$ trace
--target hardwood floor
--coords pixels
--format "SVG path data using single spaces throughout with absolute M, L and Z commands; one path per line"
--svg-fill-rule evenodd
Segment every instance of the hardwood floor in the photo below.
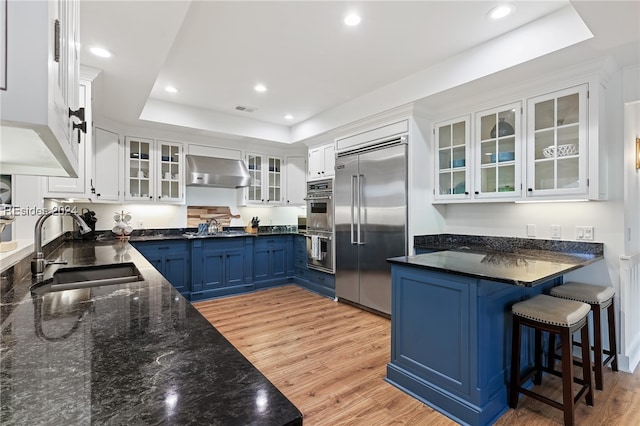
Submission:
M 292 285 L 238 296 L 195 303 L 195 307 L 246 357 L 304 413 L 304 425 L 455 425 L 456 423 L 385 382 L 386 366 L 390 358 L 390 322 L 386 319 L 348 305 L 338 303 Z M 595 407 L 588 407 L 581 400 L 576 411 L 576 425 L 627 425 L 640 424 L 640 368 L 636 374 L 614 373 L 607 369 L 605 376 L 605 391 L 595 391 Z M 518 409 L 508 411 L 496 424 L 501 425 L 523 424 L 532 425 L 547 425 L 562 424 L 562 412 L 522 396 Z M 544 383 L 554 397 L 560 395 L 560 381 L 553 377 Z

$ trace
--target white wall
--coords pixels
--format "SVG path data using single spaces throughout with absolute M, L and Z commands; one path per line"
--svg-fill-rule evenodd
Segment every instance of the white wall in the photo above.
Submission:
M 625 233 L 625 254 L 630 255 L 640 251 L 640 170 L 635 170 L 635 139 L 640 137 L 640 65 L 624 68 L 622 73 L 623 83 L 623 101 L 625 102 L 624 115 L 624 161 Z
M 625 253 L 630 255 L 640 251 L 640 170 L 635 169 L 635 139 L 640 137 L 640 101 L 636 101 L 625 106 L 625 182 L 624 186 L 625 190 Z

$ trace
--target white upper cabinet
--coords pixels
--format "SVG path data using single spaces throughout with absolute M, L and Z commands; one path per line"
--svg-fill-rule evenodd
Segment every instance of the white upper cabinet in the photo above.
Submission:
M 282 205 L 284 201 L 284 195 L 282 186 L 283 180 L 283 162 L 282 158 L 263 154 L 246 153 L 246 162 L 251 178 L 251 183 L 248 187 L 244 188 L 243 204 L 264 205 Z
M 334 144 L 332 143 L 309 149 L 308 174 L 308 180 L 323 179 L 321 178 L 333 177 L 335 174 L 335 151 Z
M 483 111 L 475 114 L 475 134 L 473 146 L 474 152 L 474 197 L 480 199 L 512 199 L 521 197 L 521 156 L 520 149 L 522 145 L 521 126 L 522 107 L 520 102 L 515 103 Z
M 184 201 L 184 157 L 182 144 L 177 142 L 155 141 L 151 139 L 132 137 L 125 137 L 124 199 L 128 201 L 145 202 L 180 203 Z
M 79 0 L 58 0 L 54 1 L 7 1 L 7 35 L 6 82 L 0 82 L 0 86 L 6 86 L 6 90 L 0 91 L 1 111 L 3 161 L 7 161 L 11 153 L 8 141 L 13 145 L 36 152 L 45 148 L 39 165 L 33 165 L 35 157 L 17 154 L 12 167 L 3 167 L 3 172 L 17 174 L 39 174 L 45 176 L 77 176 L 79 164 L 78 130 L 74 128 L 74 124 L 79 125 L 84 120 L 72 115 L 78 110 L 79 70 Z
M 587 122 L 587 84 L 528 99 L 528 117 L 527 136 L 528 142 L 527 161 L 527 197 L 588 195 L 587 170 L 588 163 Z
M 306 193 L 306 174 L 307 166 L 305 157 L 290 156 L 285 158 L 286 164 L 286 200 L 285 204 L 288 206 L 302 206 L 306 205 L 305 199 Z
M 90 189 L 93 201 L 114 202 L 121 202 L 122 198 L 120 190 L 121 181 L 122 161 L 122 155 L 119 135 L 111 131 L 96 127 L 93 136 L 93 148 L 92 177 L 90 181 Z
M 600 164 L 607 160 L 605 146 L 600 143 L 605 87 L 601 77 L 592 76 L 547 92 L 501 106 L 475 112 L 473 122 L 469 121 L 470 116 L 438 122 L 434 126 L 436 185 L 434 192 L 434 203 L 515 201 L 522 200 L 569 200 L 606 199 L 607 193 L 606 171 Z
M 434 124 L 434 130 L 436 151 L 435 156 L 436 183 L 434 194 L 435 200 L 462 200 L 470 198 L 471 185 L 469 168 L 470 150 L 469 146 L 470 134 L 470 116 L 462 117 L 441 122 Z
M 90 80 L 81 79 L 79 86 L 79 107 L 84 108 L 85 120 L 87 124 L 87 133 L 79 132 L 80 140 L 78 146 L 78 178 L 52 177 L 45 178 L 46 182 L 46 189 L 45 198 L 91 198 L 90 186 L 91 180 L 93 147 L 92 146 L 92 120 L 91 97 L 92 84 Z

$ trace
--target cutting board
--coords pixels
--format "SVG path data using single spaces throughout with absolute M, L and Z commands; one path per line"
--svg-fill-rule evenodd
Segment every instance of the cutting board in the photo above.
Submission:
M 198 224 L 205 223 L 210 219 L 214 219 L 222 226 L 230 226 L 231 220 L 233 218 L 240 218 L 240 215 L 232 215 L 228 206 L 187 206 L 187 227 L 198 227 Z

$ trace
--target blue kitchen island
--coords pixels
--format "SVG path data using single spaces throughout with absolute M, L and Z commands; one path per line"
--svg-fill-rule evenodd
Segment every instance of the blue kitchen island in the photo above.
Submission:
M 452 235 L 445 235 L 415 237 L 415 248 L 424 254 L 388 259 L 392 266 L 391 360 L 387 368 L 387 381 L 461 424 L 482 425 L 494 423 L 508 408 L 507 399 L 510 365 L 511 331 L 511 305 L 540 293 L 548 293 L 551 287 L 562 284 L 563 274 L 603 259 L 603 244 Z M 524 351 L 522 362 L 523 372 L 533 364 L 533 351 Z M 532 334 L 528 344 L 532 347 Z

